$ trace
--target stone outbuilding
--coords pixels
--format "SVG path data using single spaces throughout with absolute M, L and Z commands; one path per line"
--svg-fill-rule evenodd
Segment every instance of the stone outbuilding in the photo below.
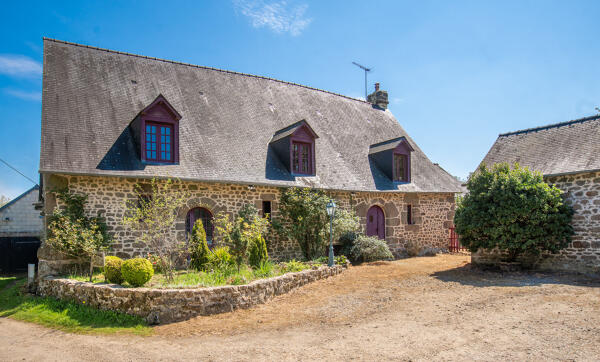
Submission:
M 246 203 L 254 204 L 262 213 L 277 219 L 281 189 L 295 186 L 323 189 L 343 208 L 356 210 L 366 233 L 385 239 L 396 256 L 402 256 L 408 243 L 435 249 L 446 249 L 454 212 L 454 194 L 461 191 L 459 182 L 438 165 L 433 164 L 387 109 L 387 92 L 377 89 L 373 103 L 306 86 L 265 77 L 147 57 L 49 39 L 44 39 L 44 56 L 41 158 L 40 162 L 46 215 L 58 204 L 51 189 L 68 186 L 71 191 L 88 194 L 90 213 L 103 215 L 114 238 L 111 253 L 124 257 L 131 257 L 149 251 L 122 222 L 125 201 L 134 198 L 133 188 L 136 183 L 147 183 L 150 178 L 178 177 L 191 196 L 173 229 L 184 241 L 196 219 L 203 219 L 209 241 L 213 236 L 212 218 L 219 212 L 235 213 Z M 270 256 L 275 259 L 301 257 L 299 247 L 286 239 L 270 244 Z
M 498 138 L 482 162 L 489 166 L 497 163 L 506 162 L 510 164 L 518 163 L 522 166 L 542 173 L 545 181 L 561 189 L 567 202 L 572 206 L 575 212 L 572 223 L 575 233 L 571 244 L 558 255 L 546 255 L 540 262 L 539 267 L 545 269 L 570 270 L 584 272 L 600 272 L 600 156 L 600 115 L 580 119 L 502 134 Z M 495 262 L 495 255 L 477 253 L 472 256 L 474 262 L 487 263 Z
M 40 210 L 36 210 L 36 206 L 39 202 L 39 186 L 36 185 L 22 194 L 0 207 L 0 270 L 3 272 L 13 272 L 19 270 L 26 270 L 28 263 L 33 263 L 37 262 L 36 253 L 40 243 L 40 238 L 43 228 L 43 220 L 40 214 Z

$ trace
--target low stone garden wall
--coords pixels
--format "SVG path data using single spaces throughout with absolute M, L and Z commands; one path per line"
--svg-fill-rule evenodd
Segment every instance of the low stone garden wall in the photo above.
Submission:
M 151 324 L 167 323 L 185 320 L 198 315 L 206 315 L 229 312 L 239 308 L 248 308 L 258 304 L 264 303 L 274 297 L 288 292 L 303 285 L 341 273 L 346 266 L 337 265 L 330 268 L 326 266 L 315 269 L 286 274 L 281 276 L 253 281 L 247 285 L 186 289 L 168 289 L 128 288 L 112 284 L 95 284 L 68 279 L 49 277 L 41 278 L 38 284 L 37 293 L 42 296 L 47 296 L 86 304 L 103 310 L 115 310 L 144 318 Z

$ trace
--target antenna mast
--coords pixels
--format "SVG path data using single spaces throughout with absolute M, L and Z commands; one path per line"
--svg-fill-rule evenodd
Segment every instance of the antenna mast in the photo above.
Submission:
M 365 78 L 365 100 L 367 100 L 367 73 L 371 71 L 372 69 L 373 68 L 368 68 L 362 65 L 355 62 L 352 62 L 352 64 L 353 64 L 364 70 Z

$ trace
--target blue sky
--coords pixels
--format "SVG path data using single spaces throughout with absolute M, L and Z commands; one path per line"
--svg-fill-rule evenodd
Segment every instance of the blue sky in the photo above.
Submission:
M 363 72 L 350 63 L 354 60 L 375 69 L 369 77 L 369 91 L 377 80 L 390 95 L 390 110 L 433 162 L 437 162 L 453 174 L 465 178 L 480 162 L 499 133 L 593 115 L 600 104 L 600 1 L 327 1 L 226 0 L 220 1 L 83 1 L 37 2 L 13 1 L 3 4 L 0 27 L 0 156 L 34 179 L 38 179 L 41 107 L 42 36 L 150 56 L 268 76 L 356 97 L 364 96 Z M 12 198 L 29 188 L 31 183 L 0 163 L 0 193 Z

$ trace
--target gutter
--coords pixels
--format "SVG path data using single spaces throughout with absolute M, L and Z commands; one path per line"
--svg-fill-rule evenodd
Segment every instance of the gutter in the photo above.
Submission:
M 132 179 L 151 179 L 155 178 L 160 179 L 174 178 L 182 181 L 210 183 L 229 184 L 255 186 L 286 188 L 292 187 L 305 188 L 312 188 L 310 186 L 294 185 L 276 184 L 261 182 L 235 181 L 219 180 L 203 179 L 184 177 L 162 176 L 133 176 L 116 174 L 112 175 L 88 173 L 80 173 L 72 172 L 39 170 L 39 174 L 51 174 L 75 176 L 106 177 L 118 177 Z M 462 193 L 462 191 L 412 191 L 390 190 L 367 190 L 345 189 L 341 189 L 317 187 L 312 187 L 326 191 L 336 192 L 365 193 L 394 193 L 417 194 L 421 193 L 438 194 L 451 194 Z

